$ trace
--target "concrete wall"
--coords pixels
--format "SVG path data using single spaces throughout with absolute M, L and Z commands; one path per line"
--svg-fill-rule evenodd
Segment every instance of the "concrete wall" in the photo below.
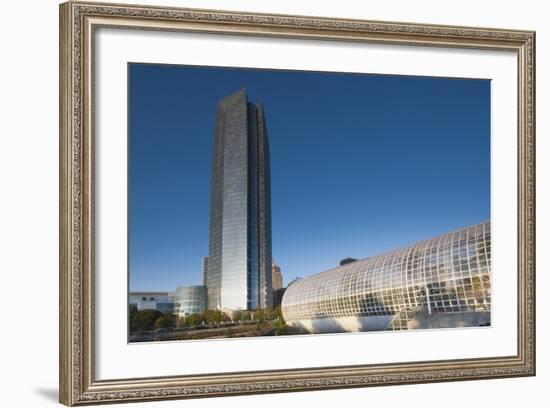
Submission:
M 415 319 L 409 322 L 408 323 L 408 329 L 425 329 L 448 328 L 467 327 L 490 326 L 491 322 L 491 312 L 466 312 L 446 313 L 434 314 L 430 315 L 426 312 L 420 312 L 415 315 Z
M 286 322 L 288 324 L 294 326 L 312 333 L 334 333 L 349 332 L 378 331 L 385 330 L 388 325 L 395 316 L 370 316 L 368 317 L 352 317 L 332 318 L 312 319 Z M 426 311 L 421 311 L 416 313 L 415 318 L 408 323 L 408 330 L 468 327 L 489 326 L 491 323 L 491 316 L 490 312 L 470 312 L 442 313 L 430 314 Z
M 376 331 L 385 330 L 385 329 L 393 317 L 394 316 L 370 316 L 368 317 L 350 317 L 332 318 L 312 319 L 286 322 L 288 324 L 294 326 L 312 333 L 334 333 L 349 332 Z

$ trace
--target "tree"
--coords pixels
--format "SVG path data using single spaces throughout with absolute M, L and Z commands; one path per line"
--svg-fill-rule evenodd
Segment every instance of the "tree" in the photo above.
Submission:
M 286 323 L 283 316 L 281 307 L 277 306 L 272 312 L 274 321 L 273 326 L 275 329 L 275 335 L 283 335 L 288 334 L 289 327 Z
M 275 329 L 275 335 L 284 335 L 288 333 L 288 327 L 284 321 L 283 319 L 276 319 L 273 325 Z
M 219 310 L 206 310 L 203 314 L 202 316 L 204 320 L 208 323 L 213 324 L 220 324 L 218 323 L 229 321 L 230 319 L 228 315 L 224 313 Z
M 209 309 L 204 312 L 202 318 L 203 316 L 204 321 L 209 324 L 216 323 L 216 319 L 217 317 L 216 313 L 217 311 Z
M 273 320 L 281 320 L 284 324 L 284 319 L 283 317 L 282 310 L 281 306 L 276 306 L 278 307 L 274 308 L 272 312 L 273 316 Z
M 146 310 L 136 311 L 131 311 L 130 316 L 130 331 L 147 330 L 152 330 L 155 326 L 155 322 L 163 315 L 160 311 L 147 309 Z
M 203 319 L 203 317 L 201 314 L 197 314 L 195 313 L 196 314 L 191 314 L 187 316 L 186 315 L 185 322 L 186 326 L 187 326 L 191 327 L 200 325 Z
M 253 314 L 254 320 L 261 322 L 265 321 L 268 317 L 268 316 L 265 310 L 261 309 L 256 309 Z
M 155 327 L 159 329 L 162 329 L 171 328 L 175 326 L 176 320 L 174 315 L 170 313 L 166 313 L 158 318 L 155 323 Z
M 233 320 L 236 321 L 240 322 L 250 320 L 250 313 L 247 311 L 239 310 L 234 313 Z
M 268 310 L 265 310 L 266 318 L 266 320 L 273 320 L 282 319 L 282 315 L 281 308 L 282 307 L 278 306 L 276 308 Z

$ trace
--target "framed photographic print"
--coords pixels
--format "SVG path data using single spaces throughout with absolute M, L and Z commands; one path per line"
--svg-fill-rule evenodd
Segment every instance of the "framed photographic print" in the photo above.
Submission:
M 67 405 L 137 401 L 535 375 L 535 116 L 535 32 L 461 27 L 81 2 L 70 2 L 60 5 L 60 401 Z

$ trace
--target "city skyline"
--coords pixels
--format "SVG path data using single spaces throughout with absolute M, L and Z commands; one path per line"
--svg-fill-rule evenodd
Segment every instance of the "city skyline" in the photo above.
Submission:
M 470 225 L 490 217 L 489 128 L 490 81 L 326 73 L 321 73 L 130 64 L 130 290 L 174 290 L 177 286 L 199 284 L 202 280 L 201 259 L 208 254 L 208 195 L 203 192 L 209 188 L 211 147 L 215 108 L 210 102 L 245 86 L 254 100 L 262 99 L 270 112 L 268 120 L 271 138 L 273 184 L 273 255 L 289 280 L 296 276 L 305 277 L 336 266 L 345 257 L 364 258 L 465 225 Z M 454 136 L 442 143 L 440 133 Z M 406 205 L 398 200 L 408 193 Z

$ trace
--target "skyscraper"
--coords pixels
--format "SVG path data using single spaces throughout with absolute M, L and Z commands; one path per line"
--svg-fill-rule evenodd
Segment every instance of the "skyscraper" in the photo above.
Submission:
M 222 99 L 218 105 L 214 136 L 211 183 L 210 228 L 207 287 L 208 307 L 212 309 L 226 308 L 234 310 L 245 309 L 272 308 L 271 245 L 270 172 L 269 149 L 263 106 L 260 102 L 257 106 L 248 102 L 245 89 L 243 89 Z
M 273 262 L 272 267 L 272 288 L 274 291 L 283 287 L 283 283 L 282 274 L 280 266 Z

